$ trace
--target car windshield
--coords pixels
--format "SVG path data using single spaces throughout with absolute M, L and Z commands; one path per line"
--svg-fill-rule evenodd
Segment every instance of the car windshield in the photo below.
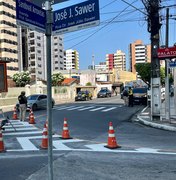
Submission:
M 29 96 L 28 95 L 27 100 L 37 100 L 38 96 L 39 95 L 31 95 L 33 96 Z
M 85 92 L 81 91 L 79 91 L 78 94 L 79 95 L 85 94 Z
M 147 93 L 147 89 L 145 88 L 135 88 L 134 90 L 133 88 L 133 93 Z
M 102 89 L 102 90 L 99 91 L 101 92 L 106 92 L 107 90 L 106 89 Z

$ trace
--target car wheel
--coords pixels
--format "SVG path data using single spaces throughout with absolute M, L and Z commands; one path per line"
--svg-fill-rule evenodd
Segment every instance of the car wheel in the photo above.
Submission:
M 32 109 L 33 111 L 37 110 L 37 104 L 33 104 Z

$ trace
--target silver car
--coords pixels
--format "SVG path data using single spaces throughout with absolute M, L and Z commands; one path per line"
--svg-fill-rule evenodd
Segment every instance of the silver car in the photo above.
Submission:
M 32 110 L 34 111 L 38 109 L 43 109 L 47 107 L 47 95 L 43 94 L 34 94 L 27 97 L 27 110 L 33 109 Z M 52 99 L 52 108 L 55 104 L 55 102 L 53 98 Z M 16 106 L 17 110 L 19 110 L 19 103 L 17 103 Z

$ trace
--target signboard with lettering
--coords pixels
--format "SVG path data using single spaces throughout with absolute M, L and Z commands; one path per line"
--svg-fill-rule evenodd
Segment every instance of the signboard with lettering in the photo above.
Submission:
M 176 60 L 174 61 L 169 62 L 169 67 L 171 68 L 176 67 Z
M 175 58 L 176 56 L 176 46 L 173 47 L 163 48 L 158 49 L 158 58 L 162 59 L 165 58 Z
M 7 92 L 7 78 L 6 67 L 6 63 L 1 63 L 0 61 L 0 93 L 3 92 Z
M 53 28 L 53 34 L 62 34 L 67 33 L 73 31 L 79 30 L 90 27 L 99 25 L 100 21 L 99 10 L 99 1 L 97 0 L 90 0 L 68 7 L 55 11 L 54 10 L 53 17 L 54 21 Z
M 27 0 L 38 6 L 43 7 L 45 2 L 47 1 L 45 0 Z M 53 0 L 52 3 L 53 4 L 61 3 L 69 0 Z
M 26 0 L 16 0 L 16 14 L 17 24 L 27 28 L 41 32 L 45 32 L 46 30 L 46 11 L 40 7 L 35 5 L 30 2 Z

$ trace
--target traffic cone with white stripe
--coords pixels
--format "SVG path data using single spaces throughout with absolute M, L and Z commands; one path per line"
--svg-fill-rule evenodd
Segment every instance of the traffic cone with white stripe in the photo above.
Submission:
M 30 121 L 31 112 L 32 114 L 32 109 L 30 107 L 29 114 L 29 118 L 28 118 Z
M 47 149 L 48 147 L 48 132 L 46 126 L 46 124 L 44 124 L 43 134 L 42 139 L 42 143 L 40 147 L 43 149 Z
M 32 110 L 31 110 L 29 118 L 29 124 L 35 124 L 35 118 Z
M 109 148 L 110 149 L 120 148 L 121 146 L 117 144 L 116 137 L 115 136 L 115 132 L 113 128 L 112 122 L 110 122 L 109 125 L 108 139 L 108 143 L 105 147 Z
M 64 121 L 62 135 L 62 139 L 70 139 L 71 138 L 69 132 L 68 127 L 67 120 L 68 119 L 64 118 Z
M 13 118 L 13 120 L 17 120 L 18 119 L 17 114 L 16 107 L 14 107 Z
M 0 130 L 0 152 L 4 152 L 5 151 L 4 146 L 2 134 L 1 128 Z

